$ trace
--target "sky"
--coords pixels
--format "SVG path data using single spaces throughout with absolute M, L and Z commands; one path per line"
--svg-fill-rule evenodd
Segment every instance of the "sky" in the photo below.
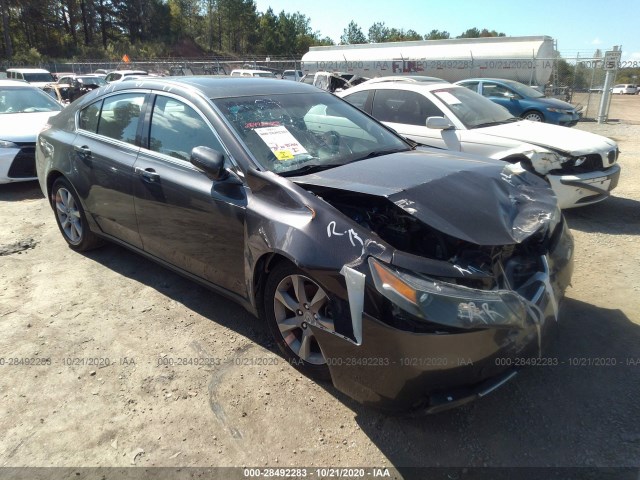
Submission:
M 300 12 L 309 18 L 312 30 L 319 31 L 322 37 L 328 36 L 337 43 L 351 20 L 355 21 L 366 36 L 371 25 L 376 22 L 384 22 L 388 28 L 411 29 L 423 35 L 434 29 L 447 31 L 454 37 L 473 27 L 503 32 L 508 36 L 531 36 L 548 35 L 555 39 L 560 52 L 564 58 L 591 55 L 598 49 L 604 51 L 609 50 L 615 45 L 621 45 L 623 53 L 622 60 L 640 62 L 640 0 L 629 0 L 616 4 L 592 0 L 538 0 L 532 1 L 502 0 L 475 1 L 470 0 L 255 0 L 258 12 L 265 12 L 270 6 L 276 15 L 283 11 L 290 13 Z

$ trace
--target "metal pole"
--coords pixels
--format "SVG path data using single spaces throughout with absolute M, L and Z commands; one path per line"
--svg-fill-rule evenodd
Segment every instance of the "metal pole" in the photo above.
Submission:
M 607 69 L 605 79 L 603 90 L 603 94 L 601 99 L 597 118 L 597 122 L 601 124 L 606 122 L 608 118 L 608 113 L 610 102 L 610 90 L 615 79 L 616 73 L 616 69 Z M 618 46 L 614 46 L 612 51 L 618 51 Z

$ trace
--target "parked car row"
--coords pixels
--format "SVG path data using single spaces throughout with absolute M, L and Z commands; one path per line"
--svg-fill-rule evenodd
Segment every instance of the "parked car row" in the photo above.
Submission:
M 560 210 L 605 199 L 618 181 L 617 146 L 612 140 L 558 126 L 524 120 L 472 89 L 434 79 L 391 78 L 370 80 L 335 95 L 301 82 L 284 82 L 273 78 L 195 77 L 144 77 L 144 82 L 125 81 L 135 73 L 84 94 L 64 109 L 41 89 L 11 79 L 0 84 L 0 182 L 37 178 L 63 237 L 71 250 L 86 251 L 112 240 L 230 298 L 266 322 L 280 350 L 290 363 L 314 378 L 332 381 L 336 388 L 363 403 L 386 409 L 441 411 L 488 394 L 514 377 L 516 359 L 539 357 L 559 314 L 558 306 L 572 277 L 574 242 Z M 42 115 L 15 128 L 24 136 L 4 134 L 15 115 Z M 10 175 L 27 164 L 34 168 L 18 178 Z M 16 105 L 27 93 L 32 96 L 30 108 Z

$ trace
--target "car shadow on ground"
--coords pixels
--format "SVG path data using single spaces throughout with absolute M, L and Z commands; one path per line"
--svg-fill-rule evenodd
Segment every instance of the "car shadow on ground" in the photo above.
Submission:
M 595 204 L 577 208 L 564 210 L 563 212 L 571 229 L 577 230 L 589 233 L 600 233 L 630 235 L 636 235 L 640 234 L 640 202 L 638 201 L 622 197 L 612 196 L 602 202 Z
M 37 181 L 30 181 L 28 182 L 19 182 L 0 185 L 0 201 L 17 201 L 37 199 L 43 199 L 43 194 Z
M 458 469 L 469 467 L 602 467 L 637 466 L 640 462 L 640 404 L 637 400 L 640 390 L 640 325 L 631 322 L 621 310 L 601 308 L 572 299 L 566 299 L 562 305 L 559 321 L 544 356 L 554 365 L 525 368 L 510 382 L 487 397 L 453 410 L 430 416 L 417 414 L 389 415 L 359 404 L 337 390 L 330 384 L 318 384 L 326 391 L 351 410 L 361 430 L 406 478 L 424 478 L 425 472 L 410 470 L 416 467 L 431 467 L 431 478 L 488 478 L 461 475 L 443 467 Z M 279 355 L 278 349 L 271 338 L 266 325 L 235 303 L 169 271 L 165 268 L 119 246 L 109 245 L 87 253 L 87 257 L 127 277 L 153 288 L 198 314 L 232 330 L 258 345 Z M 505 478 L 526 478 L 523 470 L 514 477 L 514 471 L 507 471 Z M 492 479 L 500 478 L 499 473 L 490 469 Z M 615 471 L 615 478 L 627 478 L 619 471 Z M 596 478 L 607 478 L 601 470 Z M 575 478 L 567 474 L 562 478 Z
M 87 257 L 124 276 L 146 285 L 154 289 L 198 314 L 212 321 L 229 328 L 242 335 L 264 348 L 276 352 L 277 348 L 270 335 L 267 326 L 238 304 L 140 255 L 118 245 L 107 243 L 104 247 L 82 253 Z

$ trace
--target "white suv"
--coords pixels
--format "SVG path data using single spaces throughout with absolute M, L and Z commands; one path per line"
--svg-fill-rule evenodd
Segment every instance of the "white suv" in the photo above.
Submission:
M 633 84 L 617 84 L 619 85 L 615 85 L 612 89 L 612 93 L 615 94 L 626 94 L 633 95 L 638 93 L 638 89 L 637 85 Z
M 38 68 L 9 68 L 6 72 L 8 79 L 21 80 L 28 82 L 37 87 L 42 88 L 47 84 L 55 82 L 55 80 L 51 73 L 47 70 Z

